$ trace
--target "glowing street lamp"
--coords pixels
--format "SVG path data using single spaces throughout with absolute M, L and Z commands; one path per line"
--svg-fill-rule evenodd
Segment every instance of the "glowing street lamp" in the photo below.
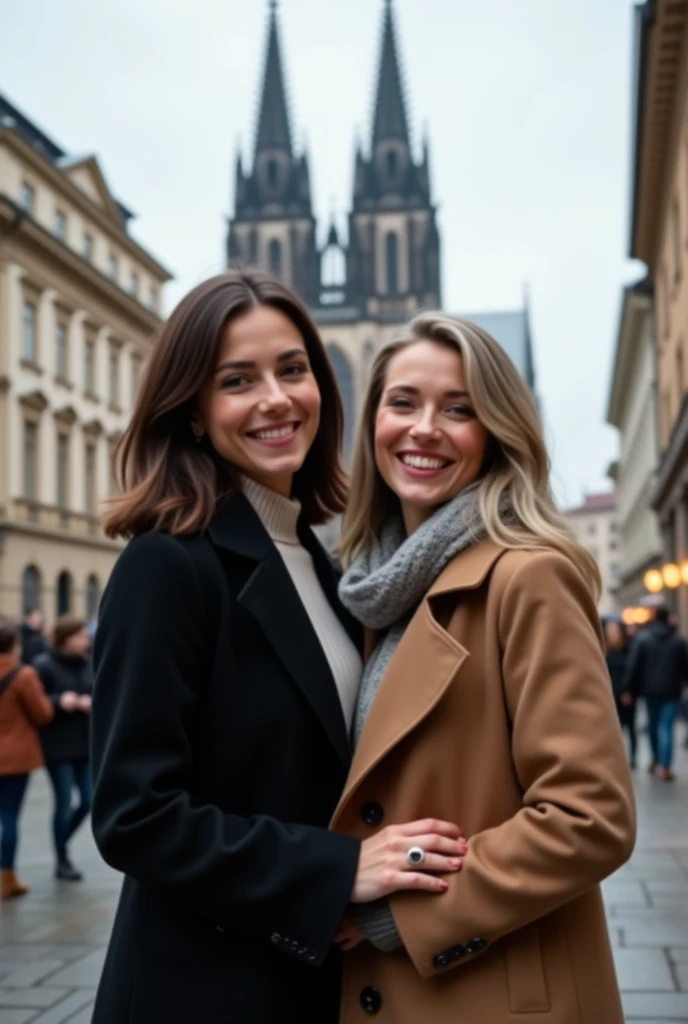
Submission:
M 682 572 L 678 565 L 674 563 L 667 563 L 662 568 L 661 573 L 665 586 L 670 589 L 674 589 L 678 588 L 682 580 Z
M 643 581 L 645 587 L 650 593 L 655 594 L 660 593 L 664 587 L 663 573 L 656 569 L 650 569 L 644 574 Z M 684 563 L 686 570 L 686 576 L 683 575 L 683 565 L 681 572 L 684 582 L 688 582 L 688 562 Z

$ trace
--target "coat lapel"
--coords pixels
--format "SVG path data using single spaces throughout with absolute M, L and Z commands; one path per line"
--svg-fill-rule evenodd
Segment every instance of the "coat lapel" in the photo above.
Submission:
M 439 576 L 424 599 L 406 630 L 395 653 L 373 702 L 356 750 L 347 783 L 332 821 L 335 827 L 341 811 L 354 791 L 377 764 L 435 708 L 471 653 L 446 631 L 433 614 L 433 599 L 443 594 L 475 588 L 481 585 L 504 549 L 486 540 L 459 554 Z M 367 633 L 365 647 L 369 656 L 374 645 L 374 634 Z
M 246 580 L 237 597 L 238 601 L 259 623 L 268 641 L 321 723 L 328 737 L 344 766 L 349 767 L 351 752 L 341 703 L 328 661 L 287 569 L 278 551 L 249 502 L 243 495 L 237 494 L 221 508 L 207 529 L 214 544 L 250 560 Z

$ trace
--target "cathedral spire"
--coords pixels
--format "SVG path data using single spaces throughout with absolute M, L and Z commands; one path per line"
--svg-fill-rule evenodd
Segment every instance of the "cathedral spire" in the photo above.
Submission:
M 269 0 L 269 28 L 267 52 L 255 147 L 255 154 L 264 149 L 283 149 L 291 156 L 293 152 L 284 80 L 277 15 L 277 0 Z
M 373 123 L 373 148 L 381 142 L 390 139 L 400 140 L 410 147 L 407 117 L 398 54 L 394 18 L 392 7 L 392 0 L 385 0 L 382 47 Z

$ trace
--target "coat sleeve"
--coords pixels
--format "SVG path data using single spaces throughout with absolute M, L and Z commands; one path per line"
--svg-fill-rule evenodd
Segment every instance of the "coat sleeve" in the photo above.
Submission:
M 624 688 L 636 698 L 642 694 L 642 683 L 644 671 L 645 645 L 642 635 L 642 633 L 634 638 L 630 648 Z
M 101 854 L 111 866 L 160 891 L 166 900 L 222 929 L 254 935 L 279 950 L 316 966 L 324 961 L 346 908 L 357 869 L 360 843 L 321 829 L 258 815 L 246 819 L 192 796 L 199 715 L 206 681 L 203 675 L 216 641 L 204 603 L 206 596 L 187 548 L 169 536 L 150 533 L 132 541 L 120 556 L 104 594 L 94 650 L 95 686 L 92 710 L 93 832 Z M 275 764 L 275 772 L 287 771 L 289 766 Z
M 403 893 L 391 896 L 390 903 L 406 948 L 418 971 L 426 978 L 471 961 L 490 944 L 544 916 L 588 890 L 623 864 L 632 853 L 635 837 L 635 813 L 632 783 L 611 693 L 594 602 L 579 572 L 564 556 L 553 552 L 534 552 L 515 569 L 502 594 L 498 624 L 504 694 L 512 724 L 512 757 L 523 793 L 521 810 L 503 824 L 469 836 L 469 849 L 461 871 L 449 879 L 449 891 L 439 900 L 406 900 Z
M 48 724 L 54 716 L 55 709 L 53 704 L 46 694 L 37 673 L 29 666 L 25 666 L 16 682 L 18 696 L 27 717 L 36 728 L 40 728 Z

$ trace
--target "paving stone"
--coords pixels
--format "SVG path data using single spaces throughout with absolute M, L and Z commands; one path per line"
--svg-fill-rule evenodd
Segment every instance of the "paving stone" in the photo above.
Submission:
M 664 920 L 652 919 L 646 920 L 641 915 L 614 917 L 614 925 L 623 928 L 624 944 L 629 947 L 661 947 L 677 945 L 685 941 L 688 930 L 688 923 L 684 917 L 668 917 Z
M 34 985 L 46 978 L 51 974 L 63 967 L 63 962 L 55 960 L 38 960 L 23 965 L 5 977 L 3 984 L 5 988 L 19 988 Z
M 26 1024 L 34 1018 L 35 1010 L 31 1009 L 0 1009 L 0 1024 Z
M 65 987 L 34 985 L 30 987 L 11 989 L 0 985 L 0 1007 L 34 1007 L 38 1009 L 49 1007 L 65 997 Z
M 663 951 L 654 949 L 624 949 L 614 948 L 614 959 L 620 988 L 625 991 L 661 991 L 674 992 L 676 988 L 667 959 Z
M 85 1007 L 90 1007 L 93 1002 L 93 992 L 77 991 L 68 996 L 60 1003 L 33 1019 L 32 1024 L 64 1024 L 72 1021 L 77 1012 L 83 1011 Z
M 678 947 L 673 947 L 669 949 L 669 954 L 674 963 L 679 964 L 688 964 L 688 942 L 686 945 Z
M 51 976 L 50 981 L 51 985 L 62 986 L 69 988 L 96 988 L 102 971 L 106 951 L 104 947 L 74 962 L 62 970 Z
M 92 1001 L 74 1015 L 68 1018 L 68 1024 L 91 1024 L 93 1008 L 93 1001 Z
M 665 1018 L 673 1023 L 688 1020 L 688 993 L 650 993 L 622 992 L 622 999 L 625 1017 L 628 1022 L 635 1018 L 655 1020 Z
M 680 990 L 688 993 L 688 964 L 679 964 L 674 967 Z

